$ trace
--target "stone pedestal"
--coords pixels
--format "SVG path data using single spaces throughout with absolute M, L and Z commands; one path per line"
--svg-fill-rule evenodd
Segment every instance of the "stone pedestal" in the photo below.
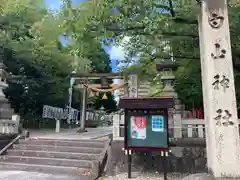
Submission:
M 227 5 L 226 0 L 203 0 L 201 3 L 201 11 L 199 17 L 199 29 L 200 39 L 201 59 L 202 75 L 203 89 L 204 107 L 206 127 L 207 153 L 208 167 L 215 177 L 240 177 L 240 157 L 238 119 L 237 114 L 235 93 L 232 58 L 231 51 Z
M 56 119 L 56 123 L 55 132 L 58 133 L 60 132 L 60 120 L 58 119 Z
M 20 127 L 20 116 L 18 115 L 12 115 L 12 120 L 16 122 L 15 124 L 16 124 L 15 128 L 15 132 L 20 133 L 21 133 L 22 129 L 22 127 Z
M 174 79 L 175 81 L 175 76 L 171 75 L 172 76 L 166 75 L 162 75 L 161 78 L 162 83 L 163 81 L 164 87 L 161 93 L 162 98 L 163 97 L 166 96 L 164 97 L 169 97 L 176 98 L 177 96 L 177 95 L 173 87 Z
M 0 62 L 0 120 L 2 119 L 6 120 L 8 119 L 12 119 L 13 111 L 11 108 L 10 103 L 9 105 L 8 101 L 3 92 L 3 88 L 4 89 L 8 86 L 6 82 L 6 78 L 7 72 L 6 74 L 5 68 L 6 68 L 2 62 Z

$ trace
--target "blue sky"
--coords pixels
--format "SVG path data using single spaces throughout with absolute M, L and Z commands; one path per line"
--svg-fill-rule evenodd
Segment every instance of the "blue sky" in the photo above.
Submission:
M 123 60 L 124 58 L 125 53 L 123 49 L 123 47 L 109 46 L 108 47 L 104 47 L 105 51 L 109 54 L 111 61 L 112 71 L 115 72 L 117 71 L 117 60 Z M 60 4 L 61 0 L 45 0 L 45 3 L 50 10 L 57 11 L 60 9 Z M 73 4 L 76 5 L 81 2 L 86 1 L 84 0 L 72 0 Z

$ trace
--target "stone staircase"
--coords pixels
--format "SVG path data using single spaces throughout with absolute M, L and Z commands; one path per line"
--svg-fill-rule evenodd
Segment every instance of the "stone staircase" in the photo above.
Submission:
M 91 176 L 95 178 L 100 174 L 100 170 L 104 163 L 104 159 L 106 159 L 107 150 L 111 141 L 110 139 L 106 140 L 77 140 L 43 139 L 20 139 L 18 144 L 14 144 L 12 149 L 7 150 L 6 154 L 0 157 L 0 170 L 20 170 L 25 171 L 40 172 L 52 174 L 65 174 L 73 176 Z

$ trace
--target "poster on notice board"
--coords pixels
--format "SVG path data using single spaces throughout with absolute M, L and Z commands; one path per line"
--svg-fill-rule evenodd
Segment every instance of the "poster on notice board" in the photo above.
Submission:
M 145 116 L 132 116 L 131 119 L 131 138 L 136 139 L 145 140 L 146 138 L 146 122 L 147 120 Z
M 155 132 L 164 132 L 164 116 L 158 115 L 153 115 L 152 118 L 152 131 Z

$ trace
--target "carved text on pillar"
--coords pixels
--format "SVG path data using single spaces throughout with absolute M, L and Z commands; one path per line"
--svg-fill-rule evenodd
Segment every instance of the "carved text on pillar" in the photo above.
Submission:
M 219 109 L 215 112 L 217 113 L 216 117 L 214 117 L 214 120 L 218 121 L 216 123 L 217 126 L 225 125 L 223 126 L 231 126 L 235 124 L 231 121 L 232 114 L 228 111 L 230 110 L 225 110 Z
M 221 28 L 222 24 L 223 26 L 224 17 L 220 15 L 219 15 L 216 13 L 210 13 L 210 16 L 208 18 L 209 23 L 211 27 L 217 29 Z
M 219 90 L 221 85 L 222 88 L 223 86 L 223 91 L 225 92 L 228 87 L 229 89 L 229 86 L 230 80 L 224 75 L 221 76 L 218 74 L 214 76 L 214 80 L 215 80 L 212 84 L 215 90 Z
M 211 53 L 211 55 L 214 59 L 225 58 L 226 52 L 226 50 L 221 48 L 221 45 L 218 43 L 213 44 L 215 45 L 215 52 L 213 53 Z

